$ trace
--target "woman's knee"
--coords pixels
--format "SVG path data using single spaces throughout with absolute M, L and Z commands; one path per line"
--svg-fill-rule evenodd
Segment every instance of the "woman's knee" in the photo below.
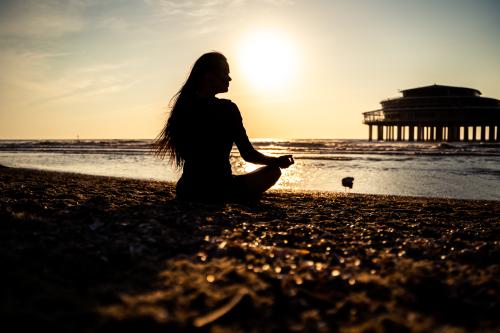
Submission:
M 280 177 L 282 173 L 280 168 L 277 166 L 272 166 L 273 171 L 277 177 Z
M 281 170 L 278 166 L 272 165 L 270 165 L 266 167 L 267 171 L 272 179 L 275 179 L 276 182 L 280 177 L 281 175 Z
M 281 171 L 279 167 L 275 166 L 269 165 L 260 168 L 246 175 L 238 176 L 245 185 L 247 189 L 251 192 L 261 193 L 265 191 L 271 187 L 277 182 L 281 175 Z

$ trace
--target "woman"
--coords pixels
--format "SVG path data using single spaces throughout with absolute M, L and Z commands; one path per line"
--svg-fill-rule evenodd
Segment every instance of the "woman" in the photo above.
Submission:
M 170 117 L 154 144 L 156 154 L 162 158 L 166 156 L 178 167 L 183 169 L 183 173 L 176 186 L 177 198 L 185 200 L 210 202 L 229 200 L 255 200 L 265 191 L 275 184 L 281 174 L 280 168 L 286 168 L 294 163 L 291 155 L 276 157 L 266 156 L 255 150 L 249 140 L 243 125 L 240 113 L 236 105 L 229 100 L 216 98 L 215 94 L 227 92 L 231 79 L 229 75 L 229 66 L 226 59 L 221 53 L 211 52 L 203 55 L 196 61 L 186 82 L 174 97 Z M 231 174 L 230 155 L 233 143 L 235 143 L 245 161 L 264 166 L 249 174 L 235 176 Z

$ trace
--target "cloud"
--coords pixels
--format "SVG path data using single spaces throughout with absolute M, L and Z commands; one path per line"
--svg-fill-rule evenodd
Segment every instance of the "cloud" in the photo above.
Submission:
M 134 78 L 129 74 L 127 69 L 130 69 L 131 65 L 126 63 L 116 64 L 110 63 L 108 64 L 100 64 L 72 69 L 67 72 L 63 75 L 50 83 L 50 89 L 45 92 L 46 97 L 36 101 L 36 103 L 54 101 L 72 97 L 89 96 L 118 93 L 131 87 L 142 80 L 138 78 Z
M 197 31 L 198 34 L 204 32 L 210 32 L 215 30 L 219 19 L 231 16 L 236 17 L 248 14 L 248 10 L 270 6 L 275 7 L 279 7 L 293 4 L 293 1 L 289 0 L 202 0 L 195 1 L 168 0 L 144 0 L 144 2 L 152 8 L 156 12 L 158 17 L 171 21 L 174 20 L 179 20 L 182 22 L 199 26 L 204 26 L 202 29 Z
M 184 26 L 186 34 L 192 36 L 205 35 L 221 29 L 221 23 L 229 17 L 243 17 L 247 15 L 249 10 L 270 6 L 274 7 L 293 4 L 291 0 L 199 0 L 195 1 L 191 0 L 184 1 L 180 0 L 143 0 L 153 11 L 155 16 L 161 21 L 166 21 L 172 24 Z
M 224 9 L 239 6 L 245 3 L 245 0 L 218 0 L 196 1 L 182 1 L 160 0 L 145 0 L 146 4 L 156 7 L 159 11 L 160 15 L 167 17 L 171 17 L 180 16 L 196 18 L 212 18 L 218 15 Z
M 43 98 L 35 100 L 30 104 L 37 104 L 51 102 L 72 97 L 91 96 L 117 93 L 127 89 L 141 81 L 137 79 L 133 80 L 132 81 L 128 75 L 105 74 L 101 73 L 100 75 L 89 77 L 89 76 L 77 79 L 70 77 L 65 77 L 52 83 L 54 84 L 50 94 Z
M 96 26 L 101 29 L 114 31 L 123 32 L 127 31 L 131 26 L 131 24 L 124 19 L 119 17 L 105 17 L 98 22 Z
M 143 80 L 132 75 L 134 63 L 105 63 L 61 69 L 58 64 L 72 58 L 75 54 L 51 52 L 33 52 L 17 51 L 13 49 L 5 49 L 0 52 L 0 67 L 4 69 L 0 73 L 0 85 L 2 89 L 0 95 L 3 101 L 10 99 L 20 106 L 27 106 L 40 105 L 68 98 L 75 98 L 118 93 L 127 89 Z
M 7 1 L 0 9 L 0 37 L 19 38 L 24 38 L 28 37 L 35 38 L 40 37 L 51 38 L 63 36 L 68 33 L 72 33 L 80 31 L 85 27 L 85 22 L 83 17 L 80 13 L 83 5 L 81 2 L 70 1 L 62 3 L 55 1 L 25 1 L 11 2 Z

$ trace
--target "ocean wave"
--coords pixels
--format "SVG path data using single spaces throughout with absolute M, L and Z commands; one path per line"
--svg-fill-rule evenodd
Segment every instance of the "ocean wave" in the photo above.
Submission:
M 61 151 L 87 151 L 91 150 L 96 151 L 106 151 L 111 152 L 111 150 L 121 151 L 126 150 L 141 149 L 145 150 L 151 148 L 151 140 L 18 140 L 0 140 L 0 151 L 44 151 L 48 152 Z
M 427 195 L 431 193 L 442 196 L 499 200 L 500 176 L 500 145 L 488 143 L 448 143 L 444 146 L 437 143 L 423 143 L 369 142 L 365 140 L 299 140 L 251 140 L 256 148 L 263 153 L 273 156 L 292 154 L 297 161 L 296 165 L 285 170 L 278 186 L 284 188 L 334 191 L 343 190 L 340 186 L 340 178 L 350 176 L 356 177 L 355 188 L 360 193 L 398 194 L 405 195 Z M 178 171 L 168 166 L 168 161 L 157 159 L 151 153 L 151 139 L 138 140 L 0 140 L 0 163 L 7 166 L 36 168 L 125 177 L 149 177 L 153 179 L 175 181 L 180 177 Z M 246 163 L 239 156 L 238 150 L 234 146 L 231 156 L 231 162 L 237 172 L 250 172 L 254 166 Z
M 467 168 L 467 173 L 474 174 L 489 175 L 494 176 L 500 178 L 500 170 L 491 169 L 483 168 L 469 168 L 468 170 Z
M 349 154 L 356 155 L 382 155 L 415 156 L 421 155 L 450 156 L 464 155 L 477 156 L 500 156 L 500 143 L 447 143 L 371 142 L 364 140 L 329 140 L 325 139 L 317 140 L 273 140 L 269 139 L 265 140 L 251 140 L 255 148 L 266 154 L 293 154 L 304 159 L 342 159 L 338 157 L 331 157 L 331 155 L 345 155 Z M 133 140 L 129 139 L 108 139 L 104 140 L 100 139 L 92 140 L 0 140 L 0 151 L 9 152 L 23 151 L 21 152 L 73 153 L 132 154 L 147 154 L 151 152 L 152 139 Z
M 340 156 L 312 156 L 304 155 L 300 155 L 298 156 L 294 156 L 294 159 L 299 160 L 317 160 L 336 161 L 349 161 L 354 160 L 356 159 L 352 157 Z

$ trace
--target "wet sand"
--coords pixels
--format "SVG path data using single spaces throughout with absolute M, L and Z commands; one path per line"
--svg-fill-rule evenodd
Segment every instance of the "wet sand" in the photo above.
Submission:
M 179 202 L 174 199 L 174 185 L 169 183 L 6 168 L 0 168 L 0 257 L 2 265 L 0 284 L 0 314 L 4 327 L 12 327 L 12 331 L 121 332 L 176 332 L 189 331 L 212 332 L 430 332 L 498 332 L 500 328 L 500 202 L 417 198 L 336 193 L 271 191 L 256 205 L 227 204 L 218 206 Z

